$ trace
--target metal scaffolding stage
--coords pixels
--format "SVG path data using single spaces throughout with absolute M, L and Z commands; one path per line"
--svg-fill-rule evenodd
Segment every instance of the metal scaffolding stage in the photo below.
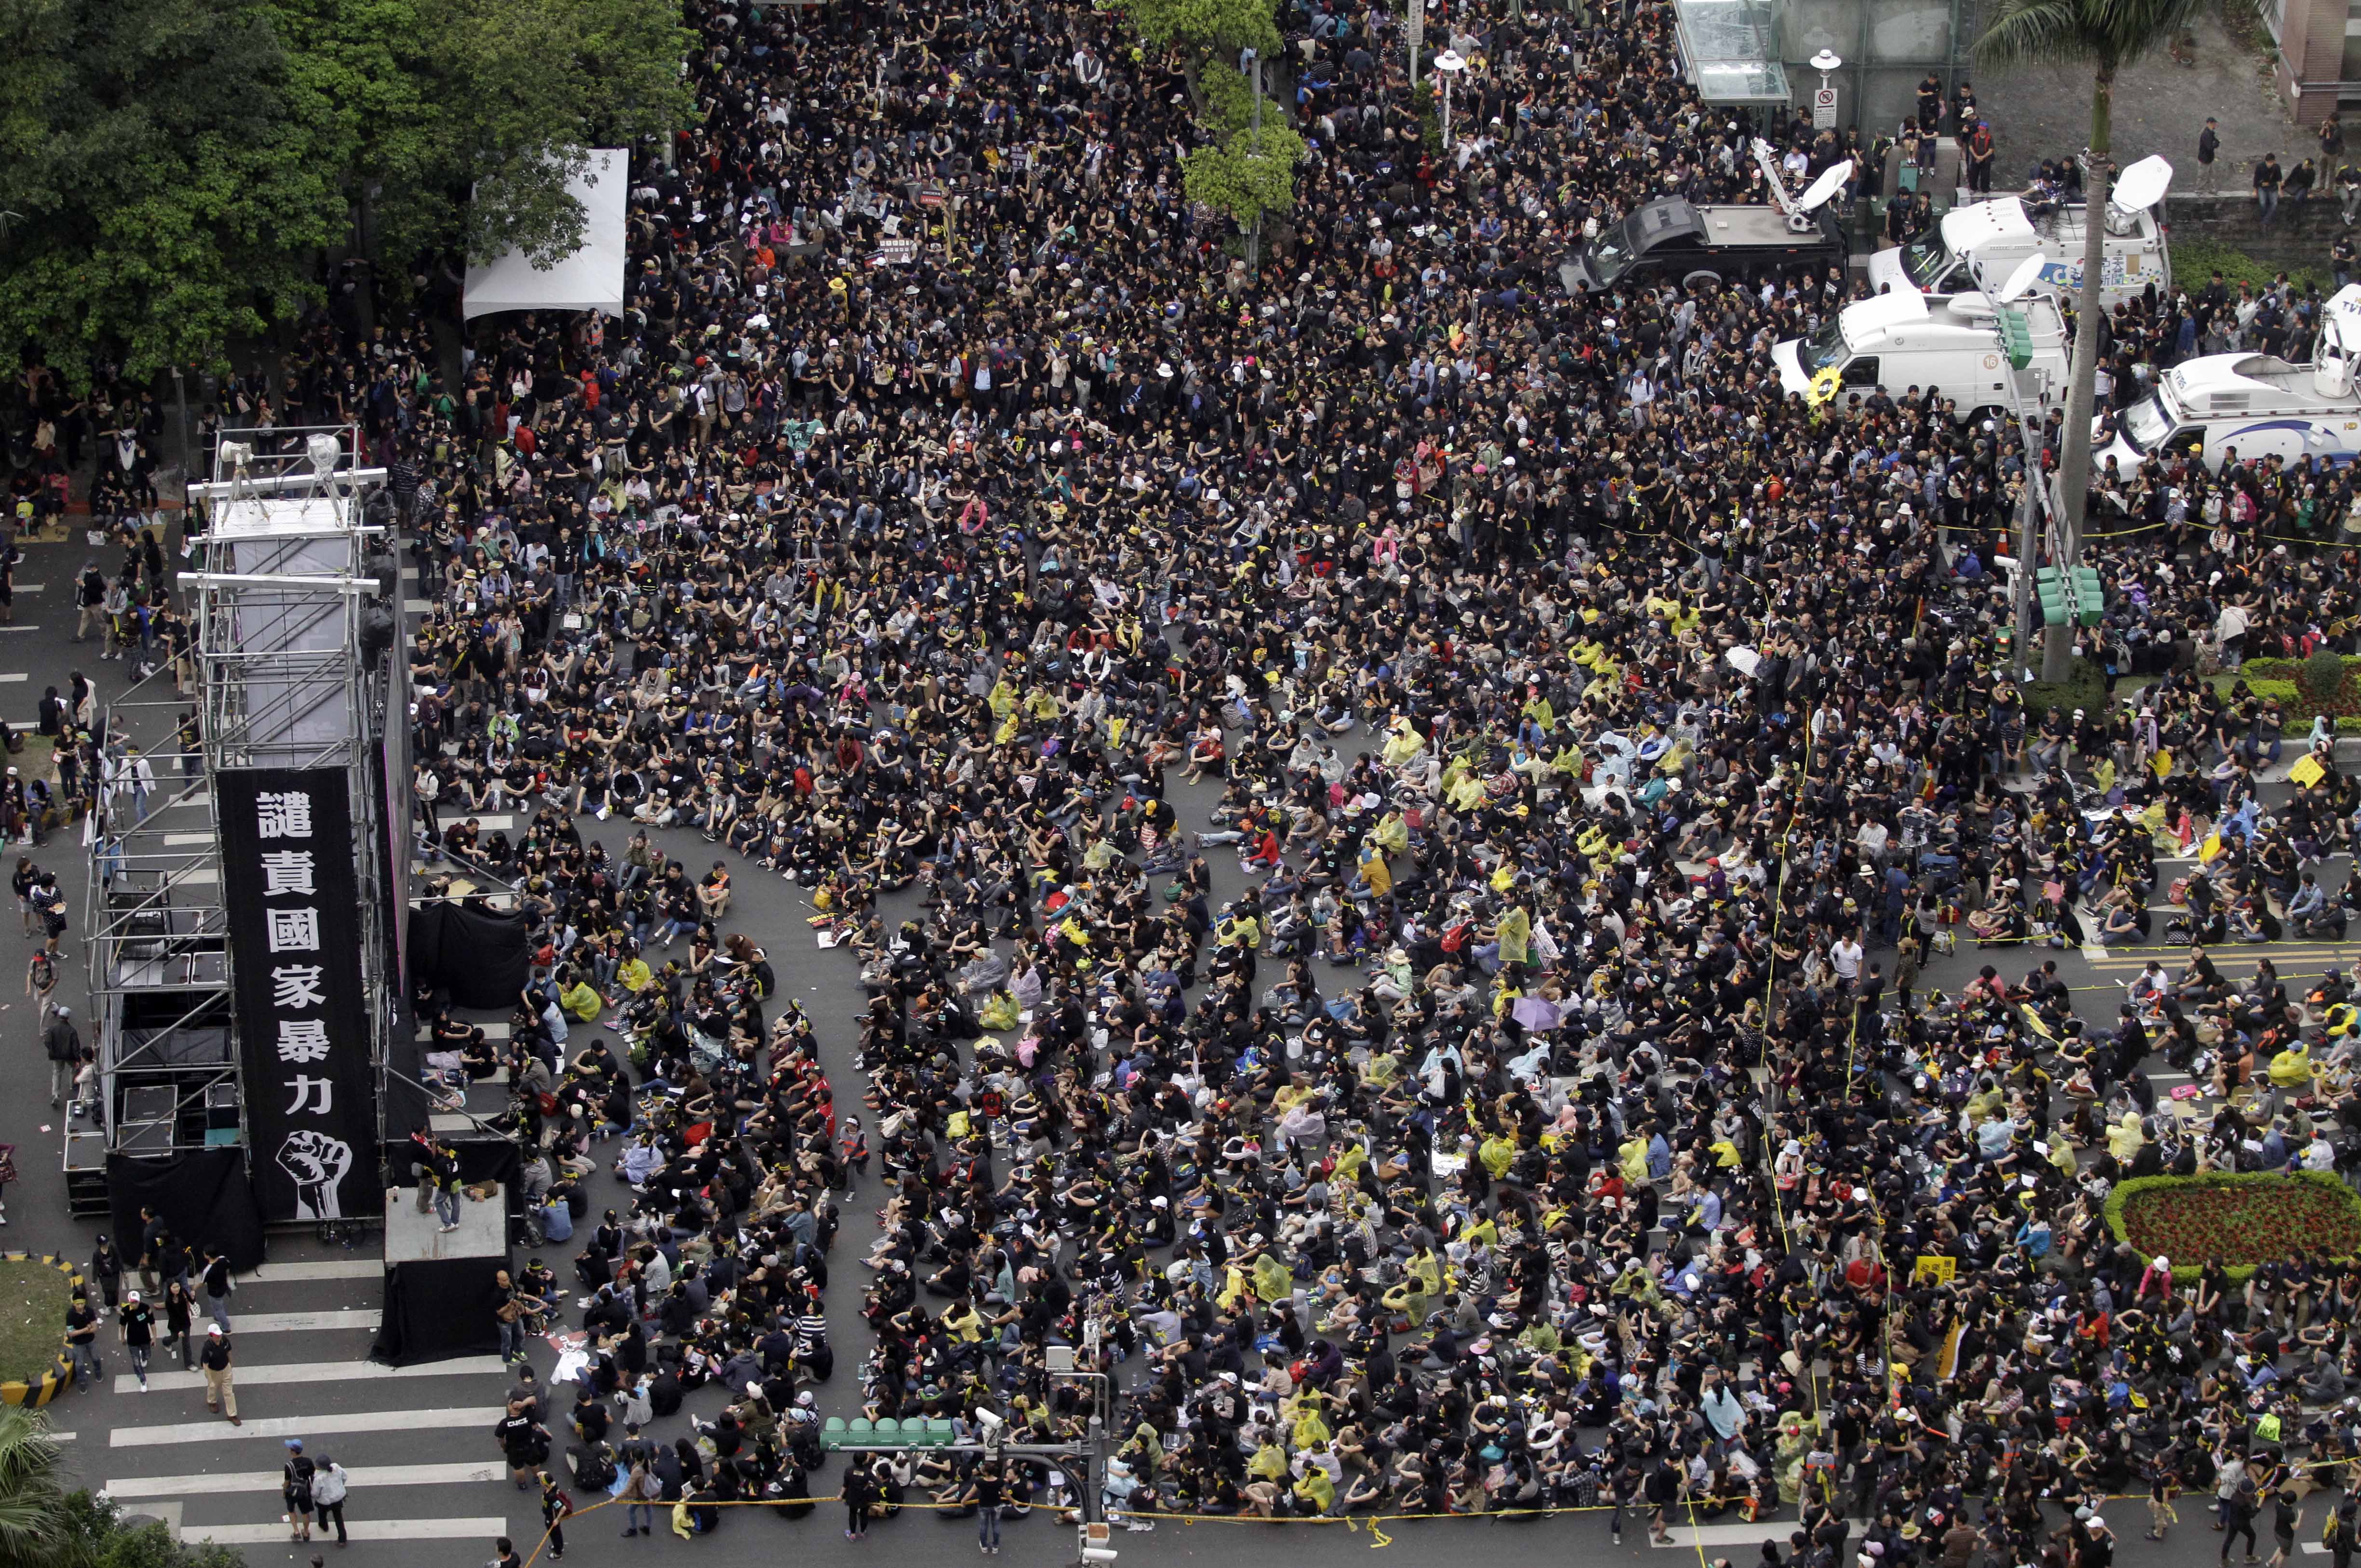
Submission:
M 105 1156 L 166 1162 L 201 1149 L 243 1149 L 264 1221 L 342 1218 L 341 1196 L 377 1187 L 375 1095 L 396 1010 L 390 878 L 407 862 L 390 862 L 384 734 L 392 689 L 395 572 L 382 535 L 384 471 L 357 466 L 357 429 L 224 431 L 210 481 L 189 487 L 205 523 L 180 580 L 194 630 L 194 695 L 178 696 L 167 667 L 106 709 L 106 788 L 93 845 L 88 948 L 102 1092 L 93 1122 L 69 1130 L 67 1168 L 77 1208 L 104 1208 Z

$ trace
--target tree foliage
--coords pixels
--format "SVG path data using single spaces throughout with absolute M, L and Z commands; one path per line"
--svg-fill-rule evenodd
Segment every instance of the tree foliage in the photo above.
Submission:
M 13 67 L 0 109 L 0 359 L 33 354 L 82 382 L 102 359 L 141 379 L 170 365 L 220 366 L 232 339 L 258 333 L 319 296 L 324 257 L 360 251 L 401 263 L 424 250 L 457 244 L 479 260 L 515 247 L 547 266 L 580 243 L 583 211 L 565 188 L 590 146 L 629 144 L 687 121 L 693 103 L 680 71 L 689 39 L 675 0 L 0 0 L 0 40 Z
M 679 66 L 693 39 L 672 0 L 267 0 L 277 29 L 290 46 L 291 95 L 304 125 L 333 154 L 357 200 L 366 195 L 371 242 L 388 258 L 457 238 L 476 261 L 519 247 L 542 265 L 553 264 L 580 243 L 583 213 L 566 182 L 587 166 L 587 148 L 642 141 L 688 121 L 694 104 Z
M 1286 211 L 1293 205 L 1293 171 L 1308 152 L 1301 136 L 1272 116 L 1268 117 L 1260 132 L 1248 129 L 1187 153 L 1182 163 L 1184 191 L 1191 200 L 1215 207 L 1230 215 L 1241 227 L 1250 226 L 1267 212 Z
M 1234 58 L 1239 49 L 1252 46 L 1267 58 L 1277 54 L 1283 45 L 1269 0 L 1110 0 L 1111 7 L 1122 13 L 1143 42 L 1155 47 L 1178 47 L 1193 55 L 1221 54 Z
M 133 376 L 147 376 L 170 363 L 214 359 L 232 335 L 258 330 L 268 315 L 292 309 L 313 287 L 308 252 L 331 241 L 341 219 L 331 171 L 318 166 L 305 139 L 291 134 L 281 93 L 286 56 L 258 9 L 171 0 L 0 0 L 0 39 L 15 66 L 0 126 L 0 209 L 9 214 L 0 247 L 0 350 L 37 348 L 72 377 L 85 376 L 93 358 L 118 356 Z
M 0 1407 L 0 1562 L 27 1568 L 80 1568 L 94 1560 L 92 1533 L 82 1526 L 89 1510 L 74 1508 L 59 1473 L 62 1447 L 50 1431 L 46 1418 L 21 1407 Z

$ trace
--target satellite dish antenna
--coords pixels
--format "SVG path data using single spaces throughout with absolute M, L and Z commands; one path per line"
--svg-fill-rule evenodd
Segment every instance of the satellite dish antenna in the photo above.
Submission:
M 2028 291 L 2039 280 L 2049 260 L 2046 254 L 2037 251 L 2020 261 L 2002 285 L 1994 297 L 2000 304 L 2012 304 Z
M 2172 177 L 2172 166 L 2161 155 L 2152 155 L 2133 164 L 2123 172 L 2110 194 L 2110 204 L 2128 212 L 2143 211 L 2152 206 L 2164 196 Z
M 1798 208 L 1806 213 L 1814 211 L 1832 198 L 1852 174 L 1855 166 L 1851 159 L 1845 159 L 1827 170 L 1811 183 L 1797 200 Z

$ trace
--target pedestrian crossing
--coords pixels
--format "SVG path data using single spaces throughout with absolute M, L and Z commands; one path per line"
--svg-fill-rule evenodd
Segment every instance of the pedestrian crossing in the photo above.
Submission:
M 303 1384 L 421 1378 L 500 1373 L 504 1368 L 498 1356 L 473 1356 L 403 1367 L 389 1367 L 367 1362 L 302 1363 L 240 1367 L 235 1376 L 238 1388 Z M 171 1392 L 203 1388 L 202 1372 L 150 1371 L 150 1392 Z M 114 1391 L 118 1394 L 139 1392 L 138 1378 L 126 1372 L 113 1378 Z M 249 1331 L 238 1324 L 240 1334 Z
M 283 1472 L 275 1470 L 110 1478 L 104 1484 L 105 1494 L 117 1502 L 226 1493 L 280 1493 Z M 362 1490 L 391 1486 L 457 1485 L 503 1481 L 506 1477 L 505 1466 L 497 1460 L 488 1463 L 461 1463 L 346 1467 L 350 1486 Z
M 2349 968 L 2361 955 L 2361 943 L 2279 942 L 2250 944 L 2222 943 L 2205 949 L 2218 968 L 2225 969 L 2266 959 L 2285 977 L 2315 975 L 2330 967 Z M 2086 960 L 2092 969 L 2103 973 L 2136 974 L 2153 959 L 2175 972 L 2190 959 L 2185 946 L 2150 943 L 2143 946 L 2084 948 Z
M 348 1536 L 353 1541 L 478 1539 L 489 1543 L 493 1538 L 509 1533 L 508 1520 L 501 1515 L 472 1518 L 389 1520 L 353 1520 L 348 1525 Z M 289 1540 L 289 1526 L 275 1521 L 265 1524 L 217 1526 L 182 1524 L 180 1540 L 189 1545 L 209 1541 L 221 1545 L 258 1545 Z M 333 1539 L 333 1531 L 324 1537 L 315 1530 L 314 1541 Z
M 347 1532 L 352 1542 L 466 1541 L 481 1560 L 498 1535 L 536 1536 L 539 1514 L 522 1504 L 489 1431 L 505 1412 L 502 1394 L 514 1372 L 499 1356 L 479 1354 L 394 1368 L 365 1359 L 379 1321 L 379 1297 L 384 1266 L 376 1255 L 269 1263 L 239 1277 L 230 1315 L 238 1425 L 207 1409 L 205 1376 L 159 1345 L 143 1392 L 119 1343 L 103 1343 L 104 1384 L 67 1394 L 49 1411 L 81 1481 L 132 1511 L 160 1517 L 183 1542 L 265 1549 L 290 1537 L 281 1497 L 283 1442 L 299 1440 L 314 1461 L 333 1456 L 348 1476 Z M 562 1435 L 564 1416 L 544 1407 L 544 1420 Z
M 337 1329 L 376 1329 L 382 1314 L 376 1309 L 352 1309 L 318 1311 L 302 1311 L 277 1313 L 235 1313 L 232 1320 L 234 1332 L 240 1336 L 260 1333 L 299 1332 Z
M 109 1445 L 116 1448 L 159 1446 L 268 1438 L 302 1440 L 343 1433 L 433 1430 L 456 1427 L 476 1427 L 487 1431 L 506 1413 L 500 1405 L 249 1419 L 236 1426 L 216 1420 L 115 1428 L 109 1434 Z
M 1668 1525 L 1666 1540 L 1650 1543 L 1659 1548 L 1692 1551 L 1706 1547 L 1753 1546 L 1764 1541 L 1784 1541 L 1789 1533 L 1799 1527 L 1792 1520 L 1769 1519 L 1752 1522 L 1697 1525 Z M 1644 1510 L 1631 1509 L 1626 1524 L 1644 1538 L 1646 1526 Z

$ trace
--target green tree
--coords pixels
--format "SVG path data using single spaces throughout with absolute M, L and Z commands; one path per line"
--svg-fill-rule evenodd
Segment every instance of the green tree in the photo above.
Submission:
M 695 37 L 681 25 L 678 0 L 267 0 L 290 52 L 290 97 L 315 140 L 327 150 L 357 213 L 360 245 L 390 260 L 456 240 L 478 261 L 517 247 L 545 266 L 579 246 L 584 211 L 566 188 L 594 146 L 628 146 L 689 124 L 695 102 L 679 67 Z
M 1173 47 L 1196 54 L 1220 54 L 1234 60 L 1240 49 L 1252 47 L 1268 58 L 1276 55 L 1283 44 L 1276 21 L 1276 7 L 1267 0 L 1108 0 L 1109 7 L 1121 13 L 1144 42 L 1154 47 Z
M 2085 184 L 2090 214 L 2103 214 L 2107 198 L 2113 94 L 2118 72 L 2184 30 L 2211 0 L 1999 0 L 1974 49 L 1980 71 L 2030 65 L 2086 65 L 2092 73 L 2092 126 Z M 2066 515 L 2060 521 L 2068 569 L 2078 555 L 2091 459 L 2092 414 L 2101 312 L 2099 297 L 2105 225 L 2087 222 L 2072 368 L 2058 478 Z M 2046 682 L 2067 680 L 2075 630 L 2067 625 L 2047 628 L 2041 675 Z M 2230 0 L 2233 5 L 2248 5 L 2252 0 Z
M 219 362 L 224 344 L 293 310 L 316 291 L 311 253 L 341 227 L 341 203 L 310 142 L 285 114 L 283 50 L 258 6 L 168 0 L 0 0 L 0 42 L 12 64 L 0 122 L 0 208 L 9 214 L 0 246 L 0 357 L 35 352 L 80 382 L 98 358 L 115 358 L 136 378 L 177 362 Z
M 1287 211 L 1293 204 L 1293 171 L 1308 151 L 1301 137 L 1272 115 L 1260 130 L 1241 130 L 1223 141 L 1201 147 L 1185 155 L 1182 164 L 1184 192 L 1191 200 L 1215 207 L 1230 215 L 1242 228 L 1251 228 L 1266 213 Z
M 355 251 L 398 262 L 454 243 L 479 260 L 516 247 L 547 266 L 580 244 L 584 212 L 566 186 L 593 146 L 628 145 L 689 123 L 694 101 L 679 68 L 691 41 L 675 0 L 0 0 L 0 42 L 12 66 L 0 108 L 0 364 L 31 354 L 82 385 L 103 360 L 140 379 L 173 364 L 222 365 L 233 339 L 258 334 L 320 296 L 323 258 Z
M 58 1472 L 62 1448 L 51 1433 L 46 1417 L 19 1407 L 0 1407 L 0 1561 L 22 1568 L 73 1568 L 87 1560 L 88 1536 L 82 1528 Z
M 1210 107 L 1206 77 L 1215 66 L 1234 66 L 1242 49 L 1252 47 L 1266 60 L 1274 58 L 1284 46 L 1270 0 L 1104 0 L 1107 7 L 1123 15 L 1144 44 L 1177 52 L 1195 106 L 1202 113 Z M 1246 90 L 1244 74 L 1234 72 L 1236 91 Z

